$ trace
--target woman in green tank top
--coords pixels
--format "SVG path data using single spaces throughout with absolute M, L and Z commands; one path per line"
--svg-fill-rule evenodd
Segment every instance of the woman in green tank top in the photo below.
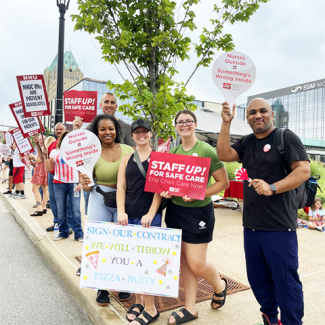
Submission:
M 116 192 L 117 186 L 117 179 L 118 169 L 123 156 L 128 153 L 133 152 L 132 147 L 121 143 L 121 128 L 115 117 L 108 115 L 97 115 L 90 125 L 89 130 L 98 136 L 102 146 L 101 156 L 94 167 L 93 176 L 96 186 L 87 186 L 91 182 L 88 176 L 84 174 L 81 175 L 82 180 L 83 190 L 90 193 L 87 216 L 89 220 L 117 223 L 117 210 L 116 205 L 111 207 L 106 206 L 103 201 L 103 195 L 96 190 L 97 186 L 102 192 Z M 104 306 L 108 305 L 109 301 L 109 293 L 105 290 L 99 290 L 96 301 L 99 305 Z M 130 295 L 129 293 L 119 293 L 120 300 L 125 300 L 129 299 Z

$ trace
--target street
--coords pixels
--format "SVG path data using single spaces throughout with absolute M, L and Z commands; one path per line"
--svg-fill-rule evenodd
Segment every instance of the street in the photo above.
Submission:
M 0 220 L 2 227 L 0 239 L 0 276 L 1 280 L 0 285 L 1 298 L 0 311 L 0 324 L 5 325 L 15 325 L 21 324 L 26 325 L 39 324 L 54 325 L 93 324 L 57 275 L 52 269 L 37 248 L 25 233 L 8 210 L 2 201 L 0 201 Z

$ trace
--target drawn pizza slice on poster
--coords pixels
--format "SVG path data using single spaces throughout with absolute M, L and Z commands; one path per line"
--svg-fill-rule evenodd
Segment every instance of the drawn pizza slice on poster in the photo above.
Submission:
M 99 251 L 92 251 L 94 252 L 87 253 L 86 256 L 91 264 L 93 265 L 95 269 L 97 269 L 99 256 Z

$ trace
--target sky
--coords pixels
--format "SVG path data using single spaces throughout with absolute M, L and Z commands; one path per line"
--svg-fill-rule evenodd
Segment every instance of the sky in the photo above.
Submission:
M 237 99 L 237 104 L 246 103 L 248 96 L 305 83 L 325 78 L 325 39 L 324 26 L 325 0 L 272 0 L 261 6 L 248 23 L 238 23 L 225 25 L 224 31 L 233 35 L 236 50 L 244 53 L 250 57 L 256 65 L 257 75 L 254 85 Z M 20 100 L 16 76 L 31 74 L 43 74 L 46 67 L 50 66 L 58 51 L 58 35 L 59 13 L 55 0 L 11 0 L 1 2 L 0 21 L 0 124 L 16 126 L 8 105 Z M 75 31 L 70 15 L 78 13 L 77 0 L 71 0 L 69 8 L 65 16 L 65 49 L 72 52 L 85 77 L 106 81 L 121 82 L 121 78 L 114 67 L 102 59 L 100 46 L 94 34 L 90 35 L 83 31 Z M 189 94 L 193 95 L 199 100 L 221 103 L 224 99 L 222 93 L 214 84 L 211 75 L 213 61 L 209 67 L 199 69 L 189 83 L 187 89 Z M 209 25 L 208 19 L 213 18 L 212 3 L 219 3 L 219 0 L 203 0 L 196 10 L 198 30 L 186 33 L 193 41 L 197 40 L 202 27 Z M 191 60 L 178 63 L 177 68 L 180 73 L 176 76 L 177 81 L 186 81 L 193 70 L 197 61 L 196 53 L 191 52 Z M 120 71 L 128 78 L 123 66 Z M 214 59 L 223 53 L 216 51 Z

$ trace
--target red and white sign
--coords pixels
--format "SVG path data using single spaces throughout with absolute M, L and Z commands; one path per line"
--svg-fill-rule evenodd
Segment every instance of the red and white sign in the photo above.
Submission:
M 164 191 L 168 191 L 170 195 L 182 197 L 187 196 L 193 199 L 204 200 L 209 175 L 209 171 L 211 159 L 199 157 L 165 153 L 153 152 L 151 154 L 145 187 L 146 192 L 160 193 Z
M 27 75 L 23 76 L 16 76 L 21 99 L 23 109 L 25 118 L 29 117 L 33 117 L 51 115 L 48 100 L 44 79 L 43 75 Z
M 167 153 L 170 151 L 171 138 L 167 138 L 169 139 L 165 142 L 164 141 L 162 138 L 159 138 L 158 141 L 158 150 L 156 151 Z
M 34 152 L 34 148 L 33 148 L 29 138 L 24 138 L 20 130 L 20 128 L 15 128 L 14 130 L 10 131 L 16 144 L 16 145 L 21 156 L 27 156 L 32 153 Z
M 248 173 L 246 169 L 242 167 L 241 167 L 235 171 L 234 174 L 236 175 L 236 179 L 242 181 L 247 180 L 249 183 L 251 180 L 251 178 L 249 178 Z
M 34 117 L 25 118 L 23 109 L 22 104 L 21 102 L 17 102 L 15 103 L 9 105 L 9 106 L 22 133 L 24 138 L 26 138 L 46 131 L 45 130 L 41 122 L 41 127 L 39 123 L 39 122 L 38 118 Z M 40 127 L 42 128 L 42 132 L 41 130 Z
M 8 156 L 10 152 L 10 148 L 7 144 L 3 144 L 1 147 L 0 151 L 3 156 L 6 157 Z
M 13 143 L 13 138 L 10 132 L 5 132 L 5 143 L 9 146 L 11 146 Z
M 82 91 L 73 90 L 64 92 L 64 106 L 65 122 L 71 122 L 78 117 L 83 119 L 83 122 L 90 123 L 94 118 L 97 114 L 97 91 Z
M 97 136 L 93 133 L 87 130 L 76 130 L 67 134 L 63 140 L 60 149 L 62 157 L 66 164 L 75 169 L 88 176 L 93 181 L 93 168 L 99 158 L 101 154 L 101 144 Z M 94 183 L 87 185 L 92 186 Z
M 224 95 L 226 101 L 228 101 L 230 109 L 232 110 L 233 105 L 238 97 L 249 89 L 253 85 L 256 78 L 256 69 L 254 64 L 252 60 L 245 54 L 237 51 L 227 52 L 218 57 L 214 63 L 212 70 L 212 77 L 214 82 Z

